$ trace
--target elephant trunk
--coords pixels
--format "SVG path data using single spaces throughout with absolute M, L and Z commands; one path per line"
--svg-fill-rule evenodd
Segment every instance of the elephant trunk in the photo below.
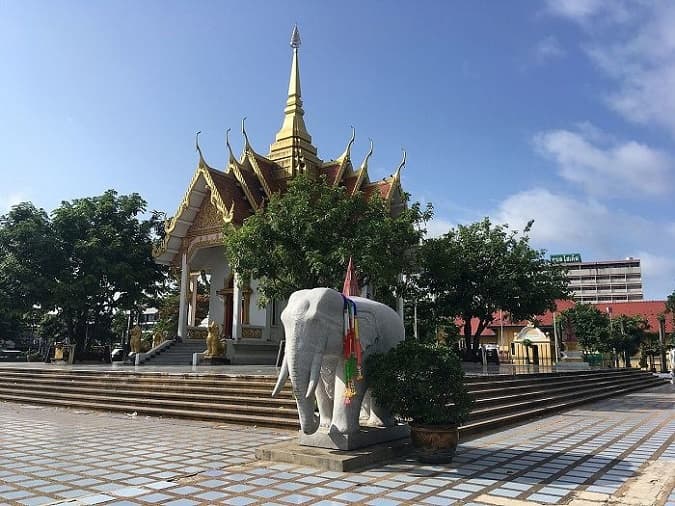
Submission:
M 299 344 L 297 340 L 292 340 L 288 356 L 288 368 L 298 409 L 301 427 L 302 431 L 307 434 L 312 434 L 318 429 L 319 421 L 315 414 L 315 402 L 313 394 L 320 380 L 320 372 L 326 341 L 325 337 L 321 337 L 312 342 L 313 345 L 305 348 L 298 348 Z
M 304 368 L 301 364 L 293 364 L 290 368 L 290 373 L 293 389 L 294 396 L 296 400 L 301 428 L 304 433 L 311 434 L 317 430 L 319 423 L 314 411 L 315 407 L 314 399 L 308 399 L 306 395 L 309 384 L 309 370 L 305 364 Z
M 288 379 L 289 375 L 288 364 L 287 359 L 284 355 L 284 358 L 282 364 L 276 384 L 273 391 L 271 395 L 272 397 L 276 397 L 281 390 L 284 386 Z

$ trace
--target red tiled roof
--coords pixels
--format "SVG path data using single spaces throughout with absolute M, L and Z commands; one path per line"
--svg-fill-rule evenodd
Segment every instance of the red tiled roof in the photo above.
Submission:
M 353 192 L 356 184 L 358 180 L 358 173 L 357 173 L 344 178 L 343 183 L 345 187 L 348 194 L 351 195 Z
M 381 180 L 383 181 L 379 181 L 371 183 L 362 187 L 362 191 L 366 198 L 370 198 L 377 190 L 383 199 L 387 199 L 391 186 L 391 181 Z
M 341 165 L 339 162 L 335 161 L 330 163 L 329 165 L 324 165 L 321 169 L 323 173 L 326 177 L 328 183 L 333 184 L 337 183 L 336 179 L 339 173 Z
M 240 171 L 245 182 L 254 199 L 256 204 L 259 205 L 261 204 L 264 198 L 263 190 L 261 190 L 261 183 L 256 175 L 251 168 L 247 167 L 241 167 Z
M 257 163 L 263 177 L 271 192 L 285 191 L 285 184 L 284 184 L 274 177 L 274 172 L 280 170 L 281 170 L 275 163 L 261 156 L 254 154 Z
M 665 305 L 666 301 L 661 300 L 659 301 L 639 301 L 597 303 L 591 304 L 601 311 L 607 312 L 607 308 L 610 308 L 612 317 L 616 317 L 620 315 L 633 316 L 641 315 L 647 318 L 650 326 L 650 331 L 657 332 L 659 324 L 657 316 L 665 312 Z M 549 327 L 553 325 L 553 313 L 548 311 L 537 316 L 540 326 Z M 556 311 L 561 312 L 574 306 L 576 302 L 569 300 L 558 300 L 556 303 Z M 503 316 L 504 316 L 503 325 L 512 326 L 523 326 L 528 323 L 525 321 L 512 321 L 508 318 L 508 314 L 504 311 Z M 666 332 L 670 333 L 674 330 L 671 316 L 666 316 Z M 495 313 L 495 317 L 492 326 L 497 327 L 502 324 L 499 313 Z
M 229 210 L 234 202 L 234 212 L 233 221 L 238 224 L 242 223 L 244 219 L 251 215 L 252 211 L 249 203 L 242 189 L 237 185 L 237 181 L 234 175 L 213 169 L 209 169 L 209 173 L 224 203 Z

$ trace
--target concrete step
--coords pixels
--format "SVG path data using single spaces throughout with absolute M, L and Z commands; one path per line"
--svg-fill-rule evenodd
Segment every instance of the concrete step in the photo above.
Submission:
M 123 405 L 131 402 L 141 404 L 146 407 L 153 407 L 163 409 L 172 409 L 193 412 L 201 412 L 208 411 L 229 414 L 233 413 L 287 418 L 294 422 L 297 418 L 297 410 L 293 407 L 260 405 L 254 406 L 250 404 L 236 404 L 210 401 L 204 402 L 197 402 L 186 400 L 159 399 L 143 397 L 129 397 L 104 394 L 91 394 L 59 392 L 50 392 L 47 397 L 42 390 L 21 389 L 17 391 L 7 388 L 0 387 L 0 399 L 18 395 L 24 397 L 36 398 L 41 396 L 56 400 L 89 402 L 104 405 Z
M 4 377 L 0 373 L 0 385 L 4 385 L 14 388 L 41 388 L 46 391 L 73 390 L 104 392 L 115 394 L 123 391 L 129 395 L 171 395 L 175 396 L 188 395 L 198 395 L 215 399 L 232 396 L 266 400 L 271 398 L 274 382 L 268 384 L 224 381 L 220 383 L 214 383 L 204 384 L 185 382 L 174 384 L 165 380 L 160 382 L 150 381 L 125 381 L 121 382 L 114 379 L 87 380 L 83 379 L 75 381 L 71 378 L 61 379 Z M 290 387 L 286 386 L 279 394 L 277 398 L 281 400 L 287 400 L 292 399 L 293 394 Z
M 129 414 L 136 414 L 193 419 L 250 425 L 256 425 L 290 429 L 297 429 L 299 425 L 297 421 L 281 417 L 269 416 L 259 416 L 236 413 L 225 413 L 208 410 L 199 411 L 195 410 L 173 409 L 158 407 L 152 407 L 144 404 L 143 400 L 128 400 L 123 404 L 103 403 L 78 400 L 54 399 L 42 397 L 38 398 L 30 396 L 3 394 L 0 399 L 8 401 L 33 404 L 39 404 L 110 411 L 125 412 Z
M 290 391 L 285 392 L 286 395 L 280 395 L 274 398 L 256 393 L 239 392 L 240 395 L 207 393 L 198 394 L 183 390 L 150 390 L 138 388 L 118 388 L 111 386 L 106 389 L 89 387 L 77 385 L 59 385 L 42 382 L 0 384 L 0 389 L 12 392 L 41 392 L 46 395 L 54 395 L 60 393 L 68 393 L 88 395 L 109 396 L 128 398 L 176 400 L 184 400 L 208 402 L 218 406 L 222 404 L 263 405 L 285 407 L 295 410 L 296 404 Z
M 140 365 L 145 365 L 149 364 L 156 365 L 191 365 L 193 360 L 193 354 L 203 352 L 207 349 L 206 340 L 187 340 L 180 342 L 176 342 L 169 347 L 157 353 L 145 358 Z

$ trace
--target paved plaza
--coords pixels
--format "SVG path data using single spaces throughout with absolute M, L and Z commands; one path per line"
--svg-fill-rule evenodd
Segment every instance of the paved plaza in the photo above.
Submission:
M 47 504 L 134 506 L 140 504 L 163 504 L 185 506 L 208 504 L 249 505 L 290 505 L 295 504 L 392 506 L 402 504 L 432 505 L 621 504 L 675 504 L 675 388 L 670 384 L 650 390 L 610 399 L 463 442 L 453 463 L 447 466 L 424 466 L 406 458 L 357 473 L 324 472 L 286 464 L 261 464 L 253 459 L 256 446 L 295 437 L 292 433 L 269 429 L 109 413 L 0 403 L 0 504 L 40 505 Z

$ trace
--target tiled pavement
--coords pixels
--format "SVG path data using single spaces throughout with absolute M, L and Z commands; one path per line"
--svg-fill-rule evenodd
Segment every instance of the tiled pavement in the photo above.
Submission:
M 658 459 L 675 465 L 675 390 L 671 385 L 607 400 L 462 443 L 451 466 L 422 466 L 407 458 L 358 473 L 323 472 L 286 464 L 262 465 L 253 459 L 256 446 L 292 437 L 288 432 L 187 421 L 0 403 L 0 504 L 112 504 L 117 505 L 160 504 L 190 506 L 199 504 L 258 505 L 332 505 L 367 504 L 371 506 L 475 504 L 504 504 L 510 497 L 536 504 L 564 504 L 581 491 L 608 495 L 616 493 L 627 480 L 639 474 L 644 463 Z M 675 492 L 667 500 L 675 504 Z

